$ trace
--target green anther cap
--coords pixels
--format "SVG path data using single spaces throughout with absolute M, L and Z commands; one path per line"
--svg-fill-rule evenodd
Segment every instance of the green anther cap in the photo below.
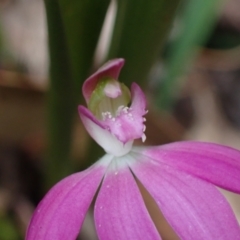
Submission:
M 109 112 L 113 116 L 115 116 L 119 107 L 122 106 L 128 106 L 128 103 L 129 105 L 131 99 L 131 95 L 129 89 L 122 83 L 121 83 L 114 79 L 109 78 L 105 78 L 98 83 L 95 89 L 92 93 L 88 104 L 88 107 L 92 112 L 98 119 L 102 119 L 102 113 Z

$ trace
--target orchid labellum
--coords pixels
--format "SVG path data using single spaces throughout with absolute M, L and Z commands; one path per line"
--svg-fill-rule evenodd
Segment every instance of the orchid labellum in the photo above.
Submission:
M 123 84 L 117 80 L 121 69 L 124 63 L 124 59 L 114 59 L 103 66 L 94 74 L 86 80 L 83 86 L 83 94 L 89 108 L 79 105 L 79 112 L 81 120 L 92 138 L 105 150 L 106 154 L 92 166 L 86 170 L 67 177 L 54 186 L 47 194 L 36 209 L 29 226 L 26 240 L 75 240 L 78 235 L 90 205 L 96 195 L 94 215 L 96 229 L 99 239 L 106 240 L 150 240 L 163 239 L 150 215 L 139 189 L 139 183 L 145 188 L 152 197 L 168 223 L 179 238 L 185 240 L 193 239 L 198 240 L 235 240 L 240 239 L 240 229 L 233 212 L 226 200 L 215 186 L 240 194 L 240 152 L 234 149 L 214 144 L 189 141 L 178 142 L 154 147 L 133 147 L 133 140 L 140 138 L 144 141 L 146 137 L 144 133 L 145 129 L 146 99 L 140 87 L 134 82 L 131 87 L 131 91 Z

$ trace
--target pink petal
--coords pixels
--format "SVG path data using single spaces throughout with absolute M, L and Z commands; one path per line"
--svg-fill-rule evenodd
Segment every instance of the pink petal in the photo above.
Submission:
M 103 123 L 97 119 L 96 118 L 88 109 L 83 106 L 79 106 L 79 111 L 80 117 L 86 129 L 92 138 L 108 153 L 110 153 L 116 156 L 120 156 L 125 154 L 131 150 L 132 145 L 133 141 L 130 141 L 125 144 L 120 141 L 109 131 L 108 126 Z
M 180 238 L 184 240 L 194 239 L 195 240 L 221 240 L 227 240 L 232 239 L 236 240 L 240 239 L 240 229 L 233 213 L 229 205 L 226 200 L 214 186 L 206 182 L 179 171 L 171 167 L 164 163 L 158 163 L 155 161 L 138 155 L 139 161 L 137 164 L 131 164 L 131 169 L 155 200 L 166 219 Z
M 124 59 L 118 58 L 120 59 L 115 59 L 111 60 L 106 63 L 100 68 L 84 82 L 83 87 L 83 94 L 86 101 L 88 104 L 89 99 L 99 80 L 103 79 L 104 78 L 112 78 L 117 80 L 119 75 L 120 71 L 124 64 Z
M 96 201 L 95 208 L 95 223 L 99 239 L 106 240 L 111 240 L 115 239 L 120 240 L 128 240 L 126 239 L 137 240 L 141 239 L 148 240 L 161 239 L 153 223 L 145 206 L 141 195 L 132 174 L 127 166 L 122 166 L 125 159 L 115 159 L 112 163 L 103 181 L 103 183 Z
M 135 114 L 140 115 L 142 116 L 146 114 L 146 108 L 147 104 L 145 95 L 141 89 L 138 84 L 134 83 L 132 83 L 131 89 L 132 101 L 131 108 L 134 110 Z
M 79 232 L 87 211 L 97 190 L 106 168 L 100 165 L 94 165 L 93 167 L 83 172 L 74 174 L 62 180 L 51 189 L 40 203 L 36 209 L 28 229 L 26 240 L 54 240 L 58 239 L 65 240 L 75 240 Z
M 227 147 L 216 144 L 190 141 L 185 141 L 162 145 L 164 146 L 146 148 L 141 150 L 136 150 L 149 157 L 158 161 L 166 164 L 177 169 L 184 171 L 194 176 L 201 178 L 218 186 L 225 189 L 236 193 L 240 193 L 240 151 Z
M 119 140 L 125 144 L 129 141 L 136 139 L 142 138 L 143 137 L 145 128 L 144 123 L 144 119 L 143 117 L 146 113 L 146 99 L 144 94 L 139 86 L 135 83 L 133 83 L 131 88 L 132 102 L 132 103 L 130 108 L 123 108 L 115 118 L 107 119 L 102 124 L 106 124 L 106 128 L 109 128 L 111 133 L 116 136 Z

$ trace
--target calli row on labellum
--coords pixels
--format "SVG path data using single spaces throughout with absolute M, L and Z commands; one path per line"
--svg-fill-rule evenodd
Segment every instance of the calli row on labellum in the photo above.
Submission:
M 83 94 L 89 107 L 79 106 L 79 113 L 83 123 L 89 133 L 106 152 L 104 156 L 88 169 L 82 172 L 76 173 L 62 180 L 51 189 L 37 207 L 30 223 L 26 238 L 28 240 L 75 240 L 78 235 L 89 207 L 96 195 L 94 215 L 96 229 L 99 239 L 106 240 L 129 240 L 149 240 L 162 239 L 146 207 L 137 183 L 138 180 L 152 197 L 168 223 L 180 239 L 187 240 L 191 239 L 198 240 L 220 240 L 240 239 L 240 229 L 233 212 L 226 200 L 215 186 L 240 194 L 240 152 L 234 149 L 214 144 L 190 141 L 179 142 L 153 147 L 132 147 L 134 139 L 141 138 L 145 141 L 145 128 L 146 100 L 141 88 L 133 82 L 130 93 L 127 87 L 117 80 L 121 69 L 124 63 L 124 59 L 115 59 L 107 63 L 89 78 L 85 82 L 83 86 Z

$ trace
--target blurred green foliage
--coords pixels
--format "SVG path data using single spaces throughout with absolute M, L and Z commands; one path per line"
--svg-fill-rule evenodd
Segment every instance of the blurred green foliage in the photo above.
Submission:
M 73 172 L 74 168 L 73 164 L 70 160 L 70 149 L 71 145 L 73 120 L 77 110 L 77 105 L 80 99 L 81 93 L 81 85 L 89 73 L 92 66 L 93 56 L 98 40 L 103 21 L 106 13 L 109 1 L 108 0 L 94 1 L 87 0 L 79 1 L 58 1 L 46 0 L 45 2 L 47 17 L 49 40 L 50 66 L 50 76 L 51 82 L 48 96 L 49 114 L 49 150 L 46 165 L 46 188 L 48 188 L 63 177 Z
M 179 76 L 184 73 L 191 60 L 196 54 L 200 46 L 204 44 L 207 40 L 210 34 L 213 29 L 219 14 L 219 11 L 222 6 L 222 0 L 205 0 L 197 1 L 189 0 L 184 3 L 178 17 L 178 28 L 180 29 L 175 30 L 178 32 L 175 37 L 170 44 L 168 53 L 165 62 L 166 67 L 165 71 L 165 75 L 161 80 L 162 83 L 159 85 L 157 101 L 157 105 L 161 108 L 166 110 L 170 110 L 178 93 L 181 86 L 181 82 L 179 80 Z
M 119 57 L 122 57 L 126 59 L 125 65 L 121 72 L 121 80 L 126 82 L 129 84 L 134 81 L 135 81 L 142 85 L 146 85 L 150 69 L 151 69 L 157 58 L 163 48 L 169 33 L 173 24 L 174 17 L 175 17 L 180 0 L 174 0 L 170 1 L 162 0 L 153 0 L 149 1 L 143 0 L 117 0 L 118 7 L 112 40 L 110 45 L 110 49 L 108 55 L 108 59 Z
M 5 240 L 12 240 L 21 239 L 18 230 L 10 217 L 5 216 L 1 216 L 0 219 L 0 239 Z

